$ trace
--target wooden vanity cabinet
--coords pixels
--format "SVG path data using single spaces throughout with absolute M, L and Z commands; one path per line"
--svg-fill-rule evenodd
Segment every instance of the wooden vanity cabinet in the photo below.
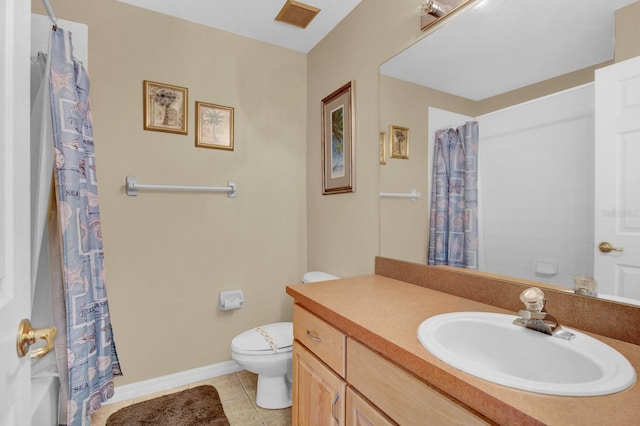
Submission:
M 299 306 L 294 304 L 293 317 L 294 339 L 292 361 L 292 426 L 323 425 L 344 425 L 346 380 L 344 380 L 345 372 L 345 345 L 346 335 Z
M 294 339 L 293 352 L 292 425 L 363 425 L 422 425 L 426 424 L 467 425 L 489 425 L 484 419 L 413 376 L 403 369 L 347 335 L 303 308 L 296 304 L 293 309 Z

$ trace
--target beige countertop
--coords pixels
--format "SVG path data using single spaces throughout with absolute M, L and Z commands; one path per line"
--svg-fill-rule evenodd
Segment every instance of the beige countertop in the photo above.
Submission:
M 479 413 L 499 424 L 597 425 L 640 425 L 640 387 L 638 383 L 626 390 L 612 395 L 588 397 L 553 396 L 517 390 L 480 379 L 452 367 L 436 358 L 422 346 L 417 337 L 418 326 L 427 318 L 443 313 L 461 311 L 477 311 L 513 313 L 496 307 L 378 275 L 371 275 L 333 281 L 287 286 L 287 292 L 299 304 L 352 337 Z M 617 350 L 628 359 L 640 378 L 640 346 L 585 332 L 575 327 L 570 327 L 603 341 Z

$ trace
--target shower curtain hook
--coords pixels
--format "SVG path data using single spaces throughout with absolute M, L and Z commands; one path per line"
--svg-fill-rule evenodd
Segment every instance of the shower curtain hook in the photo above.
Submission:
M 42 0 L 43 5 L 45 8 L 47 12 L 49 19 L 52 23 L 52 31 L 56 31 L 58 27 L 57 26 L 57 18 L 49 1 L 50 0 Z

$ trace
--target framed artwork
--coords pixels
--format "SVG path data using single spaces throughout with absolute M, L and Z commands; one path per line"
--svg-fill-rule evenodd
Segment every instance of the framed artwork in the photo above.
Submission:
M 391 158 L 409 159 L 409 130 L 408 128 L 392 125 L 390 127 L 390 144 Z
M 165 132 L 183 134 L 187 135 L 187 126 L 188 92 L 187 88 L 144 80 L 143 87 L 144 130 Z
M 234 151 L 234 108 L 220 105 L 196 101 L 196 129 L 195 146 L 199 147 Z
M 379 161 L 380 165 L 386 165 L 386 133 L 384 132 L 380 132 L 379 135 L 379 153 L 380 157 Z
M 354 174 L 354 121 L 353 98 L 353 82 L 348 82 L 322 100 L 322 153 L 323 195 L 354 192 L 353 178 Z

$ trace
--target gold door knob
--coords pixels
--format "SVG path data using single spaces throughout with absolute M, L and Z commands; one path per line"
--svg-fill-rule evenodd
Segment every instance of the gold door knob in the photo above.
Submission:
M 608 253 L 612 251 L 622 252 L 624 248 L 620 247 L 614 247 L 608 242 L 601 242 L 598 247 L 600 251 L 604 253 Z
M 36 359 L 45 355 L 53 349 L 54 345 L 54 339 L 57 333 L 56 327 L 37 329 L 32 328 L 30 321 L 27 319 L 23 319 L 19 325 L 17 341 L 17 351 L 19 356 L 22 357 L 29 353 L 29 347 L 38 340 L 45 340 L 46 345 L 31 352 L 31 359 Z

